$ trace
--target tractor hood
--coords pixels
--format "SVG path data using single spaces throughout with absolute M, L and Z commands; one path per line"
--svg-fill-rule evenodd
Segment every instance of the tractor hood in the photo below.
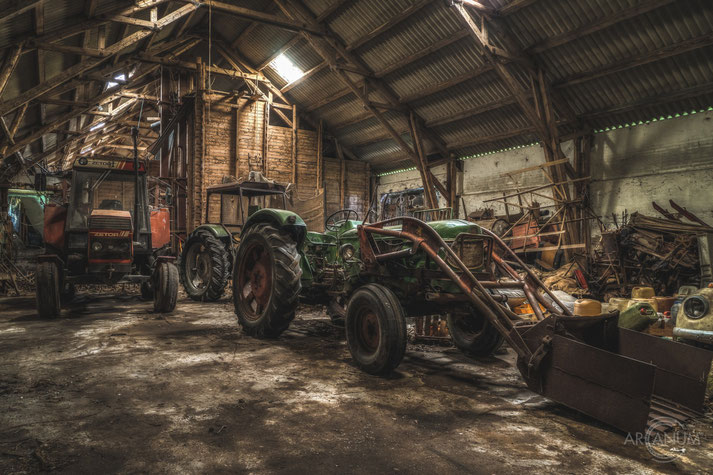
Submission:
M 444 239 L 449 240 L 453 240 L 461 233 L 482 234 L 481 228 L 477 224 L 459 219 L 452 219 L 448 220 L 434 221 L 427 223 L 433 229 Z M 348 229 L 339 234 L 343 237 L 356 236 L 357 232 L 357 226 L 362 222 L 354 221 L 347 221 L 342 229 Z M 384 229 L 400 230 L 402 226 L 388 226 Z M 377 239 L 388 238 L 377 236 Z M 337 234 L 329 232 L 325 234 Z

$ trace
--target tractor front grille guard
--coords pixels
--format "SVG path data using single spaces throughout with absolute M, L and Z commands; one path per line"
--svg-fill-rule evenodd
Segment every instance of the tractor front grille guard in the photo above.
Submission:
M 479 281 L 453 250 L 433 228 L 416 218 L 400 217 L 358 227 L 362 261 L 368 272 L 378 272 L 380 264 L 392 259 L 407 258 L 422 251 L 459 287 L 478 313 L 488 319 L 518 355 L 517 366 L 528 387 L 534 392 L 630 433 L 641 433 L 648 428 L 660 428 L 697 415 L 703 411 L 707 377 L 713 356 L 711 352 L 618 327 L 618 311 L 596 317 L 574 317 L 557 298 L 499 237 L 486 230 L 484 235 L 526 273 L 523 279 L 498 252 L 490 252 L 494 264 L 513 280 L 505 282 Z M 496 300 L 487 289 L 521 288 L 536 315 L 537 322 L 524 320 Z M 374 235 L 399 238 L 411 243 L 410 247 L 382 252 L 374 239 Z M 388 229 L 384 227 L 400 223 L 401 229 Z M 546 293 L 553 302 L 546 300 L 541 292 Z M 550 314 L 546 317 L 540 305 Z

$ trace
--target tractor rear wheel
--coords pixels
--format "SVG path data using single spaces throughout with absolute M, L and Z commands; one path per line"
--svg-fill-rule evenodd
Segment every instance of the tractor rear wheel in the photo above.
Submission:
M 455 346 L 464 353 L 473 356 L 482 357 L 489 356 L 497 350 L 502 344 L 504 339 L 495 327 L 483 316 L 472 312 L 469 314 L 448 314 L 447 319 L 448 329 L 452 340 Z
M 208 231 L 200 228 L 187 239 L 179 260 L 180 274 L 180 280 L 188 296 L 192 299 L 198 301 L 214 301 L 219 299 L 223 296 L 230 274 L 230 256 L 223 243 Z
M 404 311 L 400 303 L 392 291 L 380 284 L 368 284 L 356 291 L 350 299 L 347 307 L 346 322 L 346 336 L 350 352 L 356 363 L 365 372 L 376 375 L 389 373 L 399 365 L 405 353 L 407 336 Z
M 292 237 L 269 224 L 260 223 L 251 227 L 242 234 L 234 265 L 233 286 L 234 309 L 239 322 L 246 333 L 253 336 L 273 338 L 277 337 L 287 328 L 294 317 L 300 291 L 302 270 L 300 266 L 300 256 L 295 242 Z
M 60 283 L 59 270 L 57 264 L 53 262 L 41 262 L 37 264 L 36 277 L 36 303 L 39 316 L 43 318 L 57 318 L 60 314 Z
M 168 262 L 159 262 L 155 268 L 153 277 L 154 299 L 154 311 L 158 313 L 171 313 L 176 307 L 179 281 L 178 274 L 178 270 L 175 264 Z

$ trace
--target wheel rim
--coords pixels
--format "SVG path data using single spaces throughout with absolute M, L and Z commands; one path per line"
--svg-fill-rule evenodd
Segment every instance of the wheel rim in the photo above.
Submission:
M 262 243 L 254 242 L 249 244 L 239 264 L 238 271 L 238 297 L 245 318 L 252 321 L 259 319 L 268 305 L 272 291 L 272 263 L 269 251 Z
M 355 329 L 358 343 L 362 348 L 370 353 L 374 353 L 378 348 L 381 335 L 378 318 L 375 313 L 370 310 L 363 311 L 357 316 Z
M 189 248 L 186 258 L 186 266 L 187 282 L 195 291 L 205 291 L 211 281 L 212 271 L 212 260 L 206 247 L 203 244 L 197 243 Z

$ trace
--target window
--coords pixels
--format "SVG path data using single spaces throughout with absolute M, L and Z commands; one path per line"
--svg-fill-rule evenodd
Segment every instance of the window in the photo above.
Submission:
M 298 67 L 283 53 L 273 60 L 270 65 L 281 77 L 289 83 L 301 78 L 305 73 Z

